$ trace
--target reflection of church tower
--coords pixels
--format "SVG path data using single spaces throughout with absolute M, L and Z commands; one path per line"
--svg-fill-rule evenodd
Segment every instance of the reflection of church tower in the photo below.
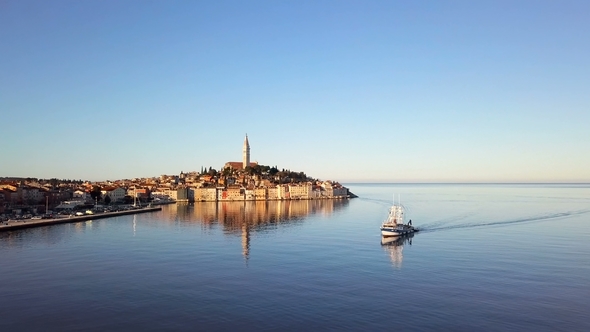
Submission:
M 248 140 L 248 136 L 246 135 L 244 142 L 243 149 L 243 166 L 244 170 L 247 166 L 250 166 L 250 148 Z
M 242 222 L 242 243 L 243 255 L 247 262 L 249 258 L 250 237 L 250 231 L 248 223 L 245 219 Z

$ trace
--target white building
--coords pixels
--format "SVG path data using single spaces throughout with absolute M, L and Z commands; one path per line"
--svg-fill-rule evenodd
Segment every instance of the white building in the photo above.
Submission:
M 194 200 L 197 201 L 216 201 L 217 199 L 217 188 L 196 188 L 195 191 L 194 196 Z
M 105 188 L 101 191 L 102 195 L 102 199 L 104 200 L 107 196 L 110 197 L 111 202 L 114 202 L 123 201 L 125 196 L 126 196 L 126 191 L 124 188 L 118 187 L 116 188 Z
M 77 190 L 73 192 L 73 198 L 76 200 L 85 201 L 88 199 L 90 199 L 90 195 L 86 192 L 82 190 Z
M 292 199 L 307 199 L 312 198 L 312 184 L 310 183 L 303 183 L 299 184 L 289 185 L 289 190 L 291 200 Z

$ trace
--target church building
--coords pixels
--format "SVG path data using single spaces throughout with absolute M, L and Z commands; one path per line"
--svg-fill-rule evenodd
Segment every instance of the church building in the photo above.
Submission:
M 243 146 L 243 151 L 242 149 L 243 155 L 242 162 L 226 162 L 224 166 L 224 167 L 228 167 L 239 170 L 244 169 L 248 166 L 254 166 L 258 164 L 255 162 L 251 162 L 250 159 L 250 147 L 248 139 L 248 137 L 246 134 Z

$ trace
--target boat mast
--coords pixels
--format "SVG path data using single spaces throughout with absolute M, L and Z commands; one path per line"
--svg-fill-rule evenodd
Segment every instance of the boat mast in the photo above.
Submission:
M 398 215 L 397 217 L 401 224 L 403 224 L 403 212 L 401 202 L 401 194 L 398 194 L 398 209 L 397 213 Z

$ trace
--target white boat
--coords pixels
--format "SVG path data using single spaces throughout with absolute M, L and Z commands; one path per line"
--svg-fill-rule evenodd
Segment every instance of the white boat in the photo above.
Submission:
M 381 235 L 386 237 L 397 236 L 401 236 L 411 234 L 419 231 L 411 225 L 411 220 L 405 225 L 403 221 L 404 217 L 404 209 L 402 205 L 394 202 L 393 206 L 390 208 L 388 217 L 381 226 Z

